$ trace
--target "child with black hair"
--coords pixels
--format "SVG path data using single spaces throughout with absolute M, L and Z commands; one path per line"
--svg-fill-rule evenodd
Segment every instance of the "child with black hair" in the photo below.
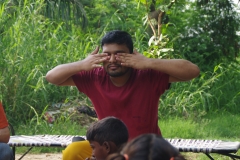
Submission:
M 155 134 L 144 134 L 139 136 L 127 143 L 120 153 L 116 153 L 112 154 L 107 157 L 107 160 L 186 160 L 179 152 L 179 151 L 166 140 L 159 135 Z
M 86 138 L 89 142 L 92 149 L 92 158 L 87 159 L 105 160 L 108 155 L 116 152 L 126 143 L 127 143 L 129 137 L 127 128 L 126 126 L 121 120 L 114 117 L 107 117 L 98 121 L 97 121 L 91 125 L 88 129 L 86 134 Z

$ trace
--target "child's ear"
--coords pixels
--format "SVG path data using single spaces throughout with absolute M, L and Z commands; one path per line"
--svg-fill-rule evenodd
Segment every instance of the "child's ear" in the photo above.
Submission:
M 104 141 L 103 145 L 105 148 L 108 154 L 111 152 L 111 146 L 109 142 L 105 141 Z

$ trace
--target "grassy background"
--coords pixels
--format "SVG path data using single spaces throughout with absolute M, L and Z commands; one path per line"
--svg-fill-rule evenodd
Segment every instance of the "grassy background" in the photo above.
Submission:
M 210 114 L 196 120 L 183 118 L 178 117 L 160 118 L 159 123 L 160 128 L 161 126 L 162 133 L 165 138 L 172 138 L 195 139 L 223 140 L 230 141 L 239 141 L 240 137 L 239 133 L 240 119 L 240 115 L 234 115 L 230 113 L 226 112 Z M 35 123 L 31 123 L 30 125 L 20 125 L 21 127 L 17 128 L 17 134 L 25 134 L 29 135 L 34 134 L 60 134 L 81 135 L 85 135 L 86 129 L 77 123 L 67 120 L 61 123 L 57 123 L 50 125 L 43 120 L 39 125 L 35 125 Z M 64 148 L 58 148 L 50 147 L 52 148 L 44 147 L 36 147 L 29 153 L 60 153 Z M 182 153 L 189 159 L 205 160 L 209 159 L 205 154 L 201 153 Z M 228 160 L 230 158 L 216 154 L 210 154 L 215 159 L 224 159 Z M 27 147 L 17 147 L 17 153 L 21 154 L 27 150 Z M 240 155 L 240 150 L 235 154 Z M 61 128 L 61 130 L 58 129 Z

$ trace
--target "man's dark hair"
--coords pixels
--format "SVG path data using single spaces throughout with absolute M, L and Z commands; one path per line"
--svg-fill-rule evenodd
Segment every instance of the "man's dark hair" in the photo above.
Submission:
M 109 142 L 110 141 L 114 143 L 115 143 L 116 146 L 119 147 L 128 141 L 128 131 L 126 126 L 121 120 L 114 117 L 107 117 L 105 118 L 100 120 L 93 123 L 88 129 L 86 135 L 87 140 L 90 141 L 95 141 L 99 143 L 101 146 L 105 141 Z
M 101 41 L 101 46 L 102 48 L 104 44 L 110 44 L 114 43 L 119 44 L 125 44 L 128 48 L 131 54 L 132 52 L 133 54 L 133 43 L 132 38 L 130 34 L 124 31 L 116 30 L 112 31 L 111 31 L 105 34 Z

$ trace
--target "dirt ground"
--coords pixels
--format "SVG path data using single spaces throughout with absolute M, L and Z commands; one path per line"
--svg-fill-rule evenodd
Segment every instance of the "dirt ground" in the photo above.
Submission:
M 60 153 L 46 153 L 42 154 L 28 154 L 23 157 L 22 160 L 61 160 L 62 158 L 62 154 Z M 18 160 L 22 155 L 18 154 L 16 154 L 16 158 L 14 159 Z

